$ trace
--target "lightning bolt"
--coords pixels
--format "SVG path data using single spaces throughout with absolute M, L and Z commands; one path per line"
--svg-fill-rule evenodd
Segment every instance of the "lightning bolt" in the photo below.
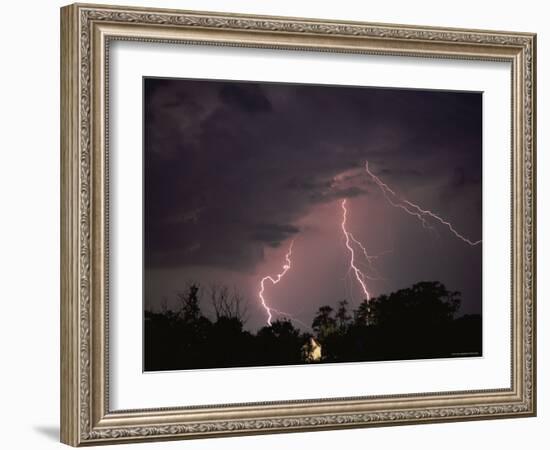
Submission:
M 270 307 L 269 309 L 279 315 L 286 317 L 292 321 L 296 322 L 303 326 L 305 328 L 311 331 L 311 327 L 304 322 L 289 313 Z M 269 326 L 270 325 L 272 324 L 268 322 Z
M 278 284 L 284 276 L 291 268 L 291 263 L 292 249 L 294 242 L 292 241 L 289 247 L 289 249 L 285 256 L 286 263 L 283 266 L 283 270 L 278 274 L 274 277 L 270 276 L 266 276 L 261 279 L 260 286 L 260 290 L 258 294 L 262 305 L 265 310 L 267 314 L 267 323 L 270 327 L 272 324 L 273 313 L 283 315 L 292 318 L 290 314 L 277 310 L 267 305 L 266 300 L 264 296 L 265 288 L 265 284 L 268 280 L 274 285 Z M 299 322 L 301 322 L 296 319 L 293 319 Z
M 348 211 L 346 198 L 341 201 L 342 215 L 341 229 L 345 239 L 345 244 L 350 256 L 349 269 L 348 274 L 353 274 L 359 286 L 367 301 L 371 300 L 371 295 L 368 289 L 366 280 L 382 280 L 374 262 L 380 255 L 369 255 L 365 247 L 347 228 Z M 455 236 L 464 242 L 472 246 L 480 244 L 482 240 L 473 241 L 460 234 L 451 223 L 433 212 L 422 208 L 418 205 L 400 196 L 378 177 L 371 172 L 367 161 L 365 165 L 366 172 L 377 185 L 390 205 L 403 210 L 410 215 L 415 217 L 421 222 L 423 227 L 432 231 L 436 231 L 432 223 L 436 221 L 443 225 Z M 294 241 L 292 241 L 285 256 L 285 262 L 280 273 L 274 276 L 269 275 L 262 278 L 260 282 L 260 288 L 258 294 L 261 304 L 267 315 L 267 324 L 271 327 L 274 314 L 284 316 L 296 322 L 309 329 L 310 327 L 290 314 L 272 307 L 268 305 L 265 295 L 266 284 L 267 280 L 273 285 L 277 285 L 291 268 L 292 264 L 291 258 Z M 356 252 L 359 252 L 367 263 L 367 265 L 357 260 Z
M 343 199 L 341 203 L 343 214 L 341 226 L 345 239 L 345 244 L 350 253 L 350 269 L 354 274 L 367 300 L 370 300 L 370 294 L 367 288 L 365 280 L 366 276 L 357 266 L 355 260 L 355 252 L 353 247 L 352 242 L 359 245 L 364 251 L 365 255 L 368 255 L 362 244 L 361 244 L 346 230 L 347 216 L 346 199 Z
M 367 173 L 378 186 L 389 203 L 393 206 L 402 209 L 410 215 L 417 217 L 421 222 L 424 227 L 434 231 L 433 226 L 428 222 L 427 218 L 432 218 L 448 228 L 453 235 L 471 246 L 475 246 L 481 243 L 482 240 L 473 241 L 467 238 L 458 232 L 449 221 L 445 220 L 438 215 L 429 210 L 423 209 L 418 205 L 398 196 L 391 188 L 370 171 L 367 160 L 365 165 L 365 169 Z
M 365 259 L 368 263 L 368 266 L 377 274 L 374 277 L 364 273 L 364 277 L 370 280 L 382 280 L 383 278 L 379 273 L 374 263 L 375 260 L 384 255 L 391 252 L 390 251 L 386 251 L 381 254 L 375 255 L 369 255 L 366 249 L 361 242 L 356 239 L 350 231 L 349 236 L 352 241 L 360 248 L 363 254 Z

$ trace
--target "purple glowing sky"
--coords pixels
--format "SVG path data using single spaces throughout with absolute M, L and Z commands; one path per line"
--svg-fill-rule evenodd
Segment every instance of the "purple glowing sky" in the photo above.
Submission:
M 308 324 L 319 306 L 347 299 L 353 308 L 362 300 L 360 286 L 348 274 L 349 258 L 341 228 L 342 214 L 341 199 L 348 198 L 348 229 L 373 254 L 384 254 L 376 261 L 383 279 L 368 282 L 372 295 L 387 293 L 420 281 L 442 281 L 449 289 L 463 292 L 461 313 L 481 313 L 481 245 L 470 247 L 443 227 L 436 227 L 436 234 L 424 229 L 417 219 L 390 205 L 363 168 L 367 159 L 371 170 L 398 193 L 449 220 L 460 233 L 474 241 L 482 238 L 481 199 L 482 94 L 478 93 L 260 83 L 226 82 L 148 78 L 144 80 L 145 106 L 144 164 L 145 168 L 145 308 L 158 308 L 164 296 L 170 301 L 191 280 L 206 286 L 214 281 L 236 288 L 248 299 L 250 317 L 246 327 L 253 330 L 265 324 L 266 314 L 257 297 L 261 277 L 280 273 L 290 244 L 293 240 L 292 267 L 277 286 L 267 285 L 266 294 L 272 307 L 291 313 Z M 209 312 L 208 300 L 204 298 L 204 311 Z

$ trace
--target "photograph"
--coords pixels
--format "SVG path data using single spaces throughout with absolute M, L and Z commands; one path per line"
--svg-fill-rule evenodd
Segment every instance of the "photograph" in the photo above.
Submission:
M 478 358 L 483 356 L 482 201 L 483 93 L 468 91 L 206 79 L 143 77 L 143 370 L 147 372 L 181 370 L 454 358 Z
M 56 324 L 58 339 L 59 358 L 31 351 L 54 365 L 59 389 L 59 441 L 72 446 L 140 443 L 233 437 L 238 448 L 246 435 L 255 448 L 280 448 L 284 432 L 310 439 L 310 432 L 370 428 L 368 442 L 385 446 L 397 435 L 410 447 L 413 425 L 425 425 L 431 437 L 439 428 L 434 424 L 457 422 L 456 447 L 471 447 L 490 434 L 517 448 L 524 433 L 505 433 L 516 419 L 537 416 L 537 257 L 537 66 L 538 36 L 543 20 L 523 10 L 494 15 L 494 5 L 478 5 L 445 15 L 436 8 L 403 3 L 403 8 L 347 10 L 341 5 L 325 11 L 290 2 L 288 7 L 233 8 L 133 6 L 74 4 L 60 7 L 55 42 L 60 64 L 52 74 L 59 88 L 59 115 L 48 114 L 42 131 L 16 133 L 14 141 L 58 131 L 60 170 L 36 163 L 42 173 L 59 174 L 58 199 L 59 240 L 44 239 L 59 250 L 59 306 L 55 320 L 41 314 L 41 322 Z M 38 213 L 10 222 L 35 237 Z M 437 442 L 418 435 L 418 441 L 433 449 L 448 441 L 448 426 Z M 23 205 L 48 205 L 35 200 L 51 183 L 43 183 Z M 322 448 L 341 444 L 323 432 Z M 15 88 L 18 105 L 28 111 L 28 103 Z

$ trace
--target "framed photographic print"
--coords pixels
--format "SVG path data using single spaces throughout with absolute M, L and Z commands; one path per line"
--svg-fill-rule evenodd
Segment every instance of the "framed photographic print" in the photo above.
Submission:
M 61 440 L 73 446 L 111 443 L 528 416 L 536 414 L 535 289 L 535 73 L 536 35 L 528 33 L 456 29 L 75 4 L 61 9 L 62 203 Z

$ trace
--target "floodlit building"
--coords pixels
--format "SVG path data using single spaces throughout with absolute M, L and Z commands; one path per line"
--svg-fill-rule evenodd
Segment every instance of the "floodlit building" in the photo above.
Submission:
M 319 362 L 322 358 L 322 346 L 317 340 L 312 337 L 310 337 L 309 341 L 304 344 L 302 348 L 302 352 L 303 358 L 305 362 Z

